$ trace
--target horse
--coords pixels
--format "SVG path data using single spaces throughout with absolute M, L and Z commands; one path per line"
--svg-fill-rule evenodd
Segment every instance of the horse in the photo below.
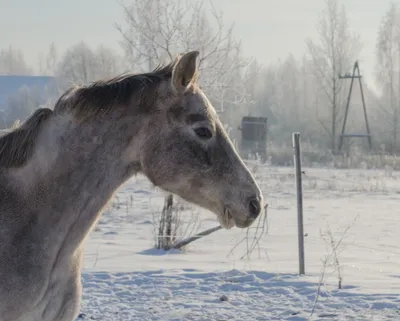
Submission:
M 120 186 L 134 175 L 144 174 L 153 185 L 216 214 L 223 228 L 248 228 L 262 212 L 264 199 L 257 182 L 236 151 L 214 109 L 198 83 L 198 51 L 192 51 L 178 56 L 168 64 L 160 66 L 150 72 L 139 74 L 129 73 L 79 86 L 73 85 L 61 95 L 53 108 L 39 108 L 24 122 L 0 138 L 0 321 L 72 321 L 77 317 L 82 293 L 81 274 L 85 241 L 99 219 L 103 209 Z

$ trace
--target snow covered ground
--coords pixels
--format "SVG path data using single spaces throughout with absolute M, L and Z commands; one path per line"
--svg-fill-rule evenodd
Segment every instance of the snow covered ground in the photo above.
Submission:
M 388 171 L 339 170 L 306 168 L 303 179 L 306 276 L 298 276 L 297 225 L 295 182 L 292 168 L 281 168 L 252 165 L 269 206 L 267 216 L 268 230 L 250 256 L 245 255 L 248 242 L 239 242 L 246 237 L 246 230 L 222 230 L 190 244 L 184 253 L 174 251 L 169 253 L 153 250 L 154 238 L 154 222 L 163 205 L 163 193 L 155 189 L 141 176 L 131 179 L 118 193 L 105 212 L 95 231 L 91 235 L 86 248 L 85 265 L 83 276 L 84 292 L 80 320 L 175 320 L 243 320 L 400 320 L 400 173 Z M 218 224 L 213 214 L 182 202 L 181 218 L 187 223 L 183 227 L 183 234 L 188 235 L 193 230 L 200 231 Z M 260 230 L 255 226 L 249 230 L 249 243 Z M 338 290 L 339 280 L 342 288 Z

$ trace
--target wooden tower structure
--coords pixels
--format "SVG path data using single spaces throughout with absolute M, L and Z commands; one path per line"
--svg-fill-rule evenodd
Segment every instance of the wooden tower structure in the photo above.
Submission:
M 339 75 L 339 79 L 351 79 L 351 80 L 346 106 L 341 133 L 339 138 L 339 142 L 338 149 L 340 151 L 343 145 L 343 139 L 351 137 L 362 138 L 368 138 L 369 149 L 372 149 L 372 137 L 369 126 L 366 107 L 364 94 L 361 80 L 362 76 L 361 76 L 358 62 L 357 60 L 354 64 L 352 75 L 348 73 L 343 76 Z M 358 79 L 360 90 L 362 102 L 364 116 L 366 129 L 366 133 L 345 133 L 347 119 L 349 110 L 354 81 L 356 79 Z

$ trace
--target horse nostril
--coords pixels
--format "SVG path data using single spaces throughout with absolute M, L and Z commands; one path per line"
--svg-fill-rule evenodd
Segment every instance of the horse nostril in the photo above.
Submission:
M 258 216 L 261 212 L 261 205 L 258 199 L 251 199 L 249 203 L 249 213 L 251 218 L 257 218 Z

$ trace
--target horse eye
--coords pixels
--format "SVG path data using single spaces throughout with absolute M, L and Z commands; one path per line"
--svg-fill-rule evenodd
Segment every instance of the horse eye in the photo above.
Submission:
M 198 137 L 202 139 L 211 139 L 213 135 L 213 134 L 209 128 L 205 127 L 201 127 L 194 129 L 195 132 Z

